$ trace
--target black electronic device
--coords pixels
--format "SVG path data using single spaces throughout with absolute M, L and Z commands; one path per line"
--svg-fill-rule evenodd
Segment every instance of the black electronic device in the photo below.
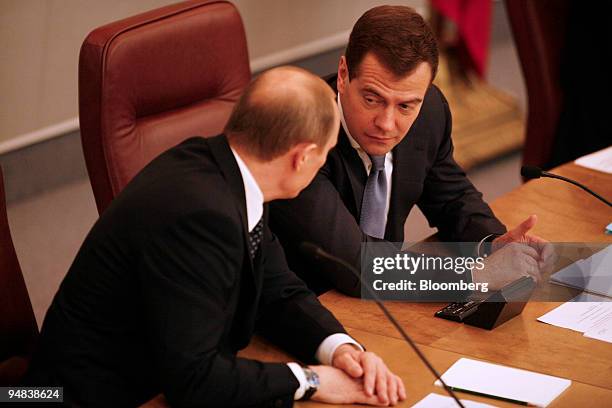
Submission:
M 492 293 L 487 297 L 483 299 L 472 299 L 467 302 L 455 302 L 448 305 L 434 314 L 434 316 L 490 330 L 513 318 L 521 313 L 530 297 L 535 287 L 535 281 L 530 277 L 524 276 L 515 281 Z
M 436 312 L 434 316 L 458 322 L 463 322 L 466 317 L 478 310 L 478 306 L 483 302 L 479 300 L 471 300 L 467 302 L 454 302 L 449 304 L 442 309 Z

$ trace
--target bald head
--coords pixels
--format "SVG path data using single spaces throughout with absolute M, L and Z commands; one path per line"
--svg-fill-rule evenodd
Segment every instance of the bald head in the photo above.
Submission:
M 335 124 L 339 119 L 334 95 L 330 87 L 318 77 L 300 68 L 287 66 L 271 69 L 261 74 L 248 86 L 235 107 L 225 128 L 225 132 L 232 144 L 241 146 L 252 155 L 263 161 L 269 161 L 285 153 L 299 143 L 314 143 L 322 148 L 328 141 Z

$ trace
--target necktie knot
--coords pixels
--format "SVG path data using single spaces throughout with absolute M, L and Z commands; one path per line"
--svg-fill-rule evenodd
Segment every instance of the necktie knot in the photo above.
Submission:
M 370 157 L 372 164 L 372 170 L 377 171 L 375 172 L 381 171 L 385 169 L 385 159 L 386 155 L 372 155 L 368 156 Z

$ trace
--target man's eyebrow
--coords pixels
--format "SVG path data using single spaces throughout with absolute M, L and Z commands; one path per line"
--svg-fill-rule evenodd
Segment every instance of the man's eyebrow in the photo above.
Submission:
M 379 97 L 381 97 L 380 93 L 375 89 L 371 87 L 367 86 L 365 86 L 363 90 L 364 92 L 371 93 Z
M 400 103 L 408 104 L 412 104 L 419 103 L 423 101 L 423 99 L 419 97 L 414 97 Z
M 383 98 L 377 90 L 372 87 L 366 85 L 363 89 L 364 94 L 365 93 L 369 93 L 373 94 L 378 97 Z M 400 102 L 400 104 L 414 104 L 419 103 L 423 101 L 423 99 L 419 97 L 413 97 L 415 98 L 410 98 L 404 101 Z

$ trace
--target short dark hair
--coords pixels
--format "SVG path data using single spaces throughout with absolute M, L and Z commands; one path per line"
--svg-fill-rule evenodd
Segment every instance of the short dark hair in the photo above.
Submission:
M 320 78 L 304 70 L 294 67 L 282 67 L 275 70 L 293 71 L 300 74 L 293 83 L 294 87 L 287 87 L 288 82 L 267 79 L 268 74 L 264 73 L 257 77 L 247 88 L 235 106 L 224 131 L 231 142 L 238 144 L 260 160 L 269 161 L 285 153 L 298 143 L 307 142 L 315 143 L 319 148 L 323 148 L 330 139 L 332 130 L 337 120 L 335 96 L 330 87 Z
M 369 10 L 360 17 L 353 27 L 345 53 L 350 80 L 358 74 L 359 66 L 366 54 L 372 52 L 379 60 L 385 66 L 397 76 L 402 77 L 410 73 L 422 62 L 428 63 L 431 68 L 431 78 L 433 82 L 438 66 L 438 48 L 436 39 L 431 29 L 421 16 L 412 8 L 404 6 L 378 6 Z

